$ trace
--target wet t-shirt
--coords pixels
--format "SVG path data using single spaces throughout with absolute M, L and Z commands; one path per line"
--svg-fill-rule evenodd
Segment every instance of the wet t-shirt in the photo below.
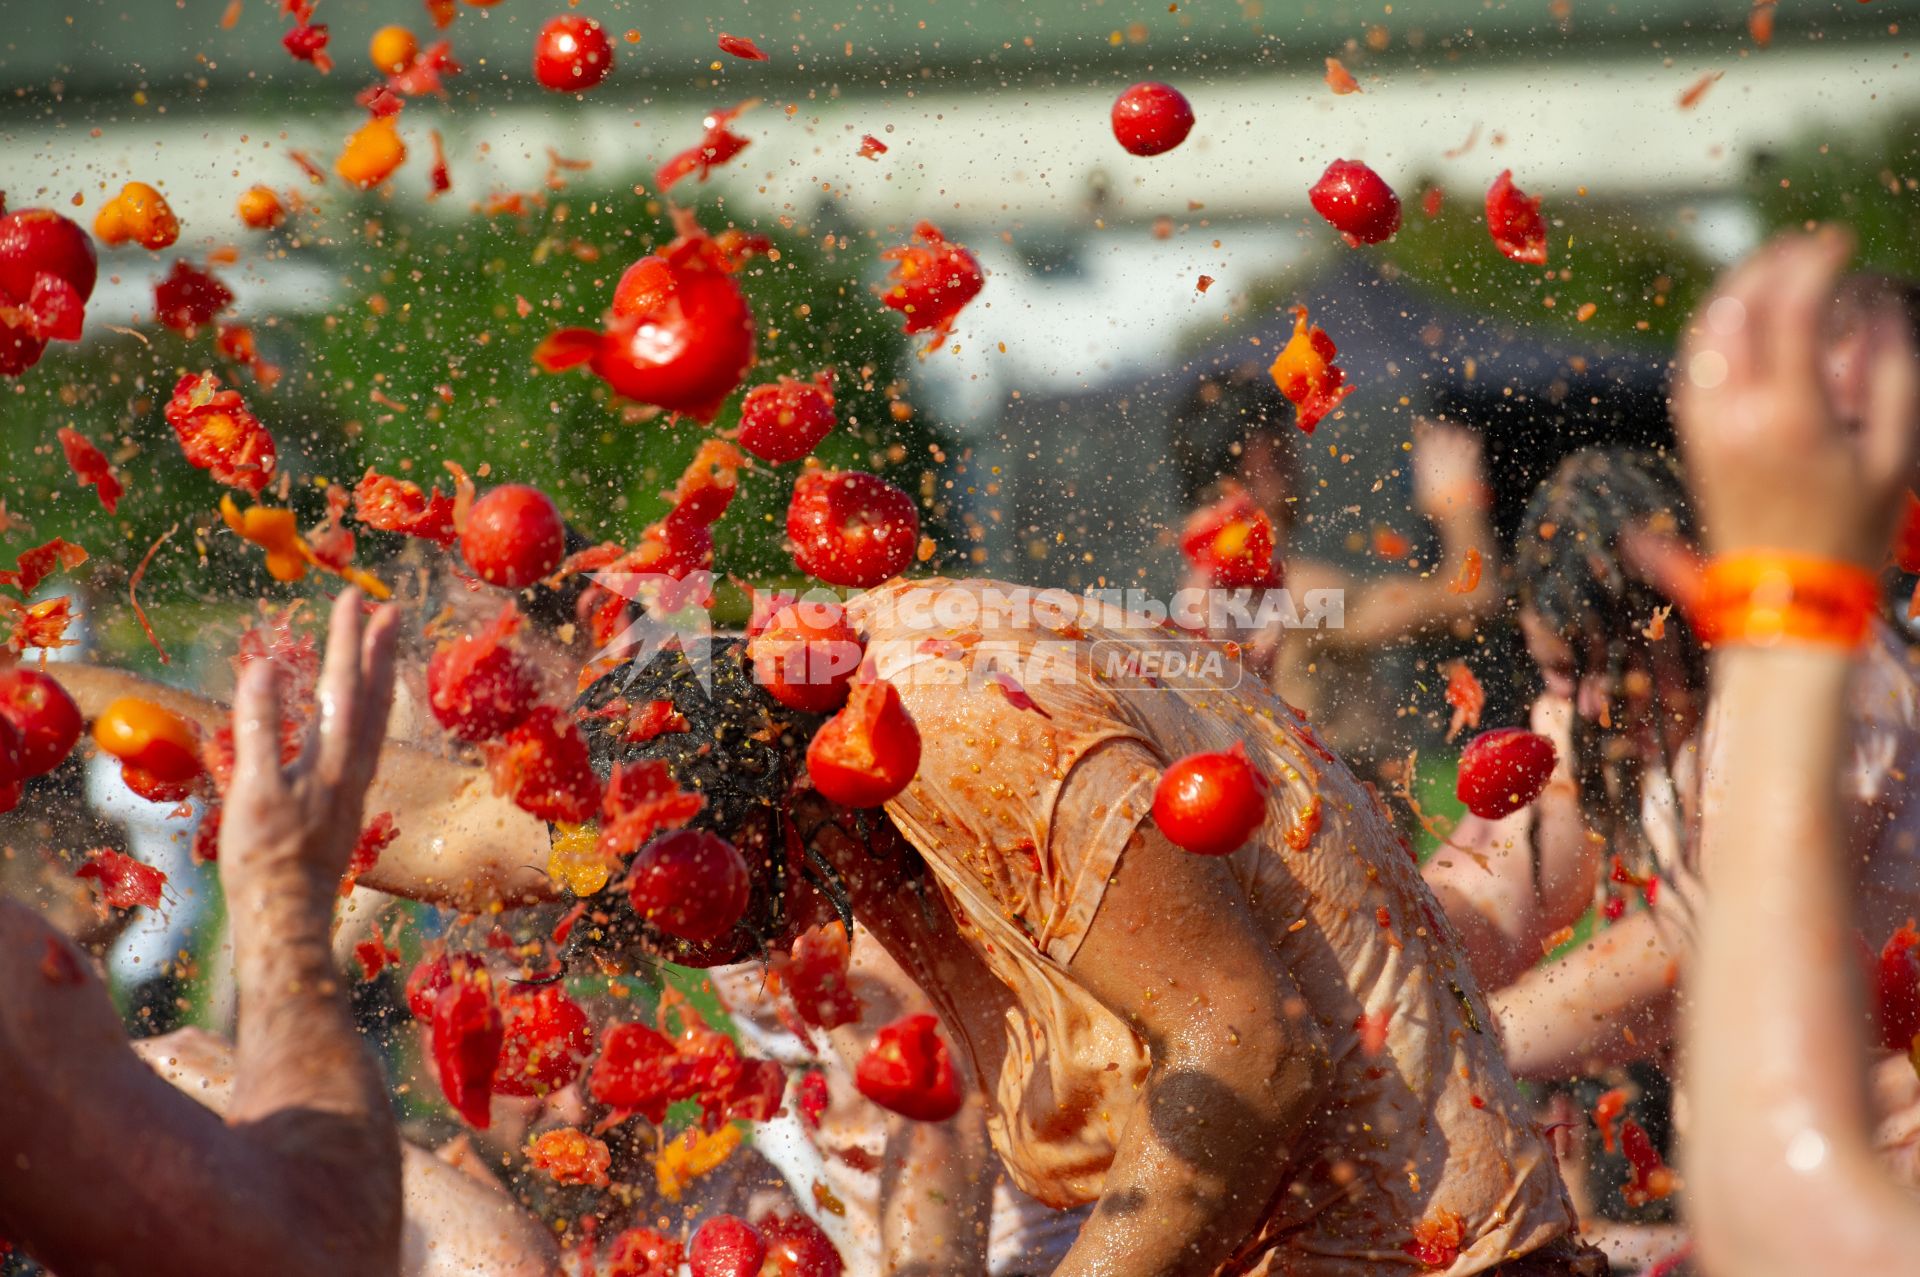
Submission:
M 1161 769 L 1180 755 L 1241 744 L 1272 783 L 1263 830 L 1227 860 L 1252 912 L 1308 1002 L 1331 1054 L 1332 1083 L 1299 1139 L 1273 1152 L 1287 1172 L 1266 1220 L 1221 1272 L 1330 1277 L 1423 1267 L 1409 1251 L 1417 1229 L 1444 1237 L 1457 1218 L 1461 1249 L 1446 1274 L 1476 1274 L 1570 1231 L 1573 1219 L 1551 1157 L 1505 1069 L 1489 1012 L 1407 851 L 1371 792 L 1317 742 L 1308 726 L 1253 678 L 1236 683 L 1231 661 L 1189 661 L 1207 648 L 1072 595 L 1033 596 L 991 581 L 893 582 L 849 603 L 878 674 L 894 682 L 919 726 L 923 753 L 916 779 L 886 810 L 924 858 L 967 940 L 1015 997 L 1002 1044 L 961 1040 L 990 1091 L 992 1136 L 1017 1183 L 1039 1199 L 1062 1207 L 1096 1199 L 1151 1063 L 1146 1043 L 1074 981 L 1071 967 L 1125 847 L 1147 815 Z M 937 1002 L 951 1006 L 957 992 L 928 989 Z

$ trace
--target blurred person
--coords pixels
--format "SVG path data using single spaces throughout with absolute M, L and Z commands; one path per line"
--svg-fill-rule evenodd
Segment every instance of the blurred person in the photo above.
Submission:
M 1848 814 L 1840 781 L 1849 750 L 1848 691 L 1857 676 L 1897 503 L 1912 478 L 1920 389 L 1908 316 L 1889 302 L 1860 318 L 1857 402 L 1848 406 L 1824 383 L 1822 333 L 1851 245 L 1848 236 L 1832 229 L 1778 239 L 1733 270 L 1694 316 L 1677 366 L 1675 406 L 1710 559 L 1701 585 L 1718 637 L 1711 676 L 1720 730 L 1706 752 L 1701 858 L 1706 885 L 1686 1030 L 1692 1125 L 1685 1175 L 1701 1261 L 1707 1273 L 1757 1277 L 1814 1272 L 1913 1272 L 1920 1249 L 1920 1211 L 1877 1161 L 1868 1117 L 1863 1006 L 1852 959 L 1856 918 Z
M 1438 535 L 1438 556 L 1428 569 L 1349 572 L 1321 560 L 1287 554 L 1302 498 L 1293 407 L 1278 391 L 1263 364 L 1248 362 L 1200 380 L 1171 424 L 1171 443 L 1186 509 L 1198 509 L 1231 485 L 1242 490 L 1273 524 L 1275 565 L 1284 565 L 1284 584 L 1298 605 L 1311 591 L 1337 591 L 1345 596 L 1340 627 L 1282 628 L 1261 635 L 1219 635 L 1251 644 L 1262 663 L 1270 663 L 1272 685 L 1289 703 L 1306 710 L 1324 740 L 1365 774 L 1394 753 L 1394 726 L 1376 689 L 1380 649 L 1423 633 L 1465 637 L 1500 604 L 1498 556 L 1489 517 L 1492 495 L 1484 473 L 1481 441 L 1475 432 L 1442 420 L 1420 417 L 1414 424 L 1411 459 L 1414 513 L 1431 524 Z M 1478 560 L 1480 582 L 1470 591 L 1455 588 L 1468 561 Z M 1211 583 L 1204 572 L 1190 568 L 1184 586 L 1203 589 Z

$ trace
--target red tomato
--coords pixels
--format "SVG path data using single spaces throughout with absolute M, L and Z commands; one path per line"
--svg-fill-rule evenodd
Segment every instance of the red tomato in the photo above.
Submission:
M 815 470 L 797 478 L 786 518 L 787 535 L 794 545 L 794 560 L 801 570 L 831 584 L 863 589 L 872 587 L 902 572 L 911 562 L 918 543 L 919 519 L 911 496 L 892 484 L 866 472 Z
M 510 795 L 518 807 L 543 820 L 582 823 L 592 819 L 601 801 L 602 785 L 591 767 L 587 746 L 575 723 L 561 710 L 543 704 L 535 708 L 499 742 L 487 745 L 488 765 L 499 791 Z
M 98 880 L 105 904 L 116 908 L 159 907 L 168 879 L 165 873 L 134 858 L 102 847 L 88 853 L 88 862 L 76 871 L 76 878 Z
M 1263 825 L 1267 812 L 1268 781 L 1250 762 L 1243 746 L 1237 743 L 1226 752 L 1201 752 L 1183 757 L 1165 770 L 1155 792 L 1152 813 L 1156 825 L 1173 845 L 1200 855 L 1226 855 L 1240 848 Z
M 782 464 L 800 459 L 812 451 L 836 424 L 832 370 L 825 370 L 810 384 L 782 376 L 778 383 L 754 387 L 743 399 L 739 444 L 751 454 L 769 463 Z
M 863 1006 L 850 983 L 851 948 L 844 925 L 836 920 L 804 931 L 792 944 L 788 962 L 780 968 L 781 980 L 802 1022 L 828 1030 L 857 1021 L 862 1012 Z
M 891 284 L 882 294 L 883 304 L 905 315 L 904 331 L 910 334 L 926 331 L 932 334 L 927 353 L 937 350 L 949 336 L 958 313 L 984 288 L 984 275 L 975 256 L 963 246 L 947 241 L 936 225 L 923 221 L 916 226 L 915 235 L 922 243 L 891 248 L 882 253 L 883 260 L 893 262 Z
M 184 261 L 176 261 L 170 274 L 155 284 L 155 319 L 162 325 L 187 335 L 210 323 L 234 302 L 234 295 L 226 285 L 210 272 L 195 267 Z
M 588 1091 L 597 1102 L 613 1109 L 640 1113 L 656 1123 L 664 1119 L 669 1103 L 681 1097 L 675 1067 L 679 1055 L 672 1040 L 649 1026 L 637 1023 L 615 1023 L 602 1035 L 602 1048 L 588 1079 Z
M 1144 82 L 1128 88 L 1114 103 L 1111 116 L 1113 132 L 1123 149 L 1136 156 L 1151 157 L 1173 150 L 1187 138 L 1195 122 L 1194 112 L 1185 96 L 1172 86 L 1157 82 Z
M 557 985 L 523 986 L 508 985 L 502 990 L 499 1001 L 504 1023 L 503 1044 L 493 1080 L 494 1093 L 518 1097 L 548 1095 L 576 1079 L 592 1049 L 593 1037 L 586 1012 Z
M 186 799 L 195 791 L 196 785 L 195 781 L 172 781 L 162 780 L 141 768 L 131 765 L 124 765 L 121 774 L 124 784 L 137 795 L 151 802 L 177 803 Z
M 1456 795 L 1472 813 L 1485 819 L 1499 819 L 1532 803 L 1544 790 L 1557 760 L 1554 744 L 1545 737 L 1520 728 L 1502 728 L 1484 732 L 1474 738 L 1462 753 L 1458 768 Z
M 277 471 L 277 449 L 271 434 L 247 406 L 238 391 L 223 387 L 215 373 L 183 375 L 162 413 L 174 430 L 187 461 L 197 468 L 208 470 L 217 481 L 246 491 L 257 497 Z
M 1496 245 L 1503 254 L 1514 261 L 1532 265 L 1544 265 L 1547 259 L 1546 227 L 1540 211 L 1540 199 L 1528 197 L 1513 184 L 1510 170 L 1503 170 L 1489 189 L 1485 203 L 1488 229 Z
M 596 86 L 613 67 L 613 49 L 605 31 L 595 20 L 568 13 L 549 20 L 541 30 L 535 44 L 533 67 L 536 80 L 547 89 L 563 92 L 581 92 Z
M 50 210 L 27 209 L 0 217 L 0 375 L 17 375 L 36 363 L 49 339 L 77 340 L 81 332 L 85 307 L 97 280 L 97 257 L 90 237 L 74 222 Z
M 887 1110 L 919 1121 L 943 1121 L 957 1114 L 964 1102 L 947 1044 L 938 1029 L 937 1017 L 928 1013 L 912 1014 L 880 1029 L 856 1068 L 856 1085 L 861 1094 Z
M 381 475 L 370 469 L 355 486 L 354 493 L 354 517 L 369 527 L 421 538 L 445 547 L 453 545 L 458 538 L 453 525 L 454 498 L 442 493 L 436 485 L 429 494 L 414 482 Z
M 491 979 L 482 967 L 462 965 L 453 968 L 450 983 L 436 997 L 431 1025 L 431 1046 L 443 1092 L 451 1106 L 474 1127 L 485 1130 L 490 1124 L 490 1105 L 494 1076 L 502 1051 L 504 1028 L 501 1012 L 494 1003 Z
M 697 174 L 700 182 L 706 182 L 712 169 L 728 162 L 751 144 L 749 139 L 730 130 L 730 122 L 755 103 L 751 100 L 725 110 L 717 110 L 703 117 L 704 133 L 699 142 L 669 158 L 656 172 L 656 184 L 663 193 L 689 175 Z
M 600 1271 L 600 1277 L 677 1277 L 682 1259 L 682 1248 L 677 1241 L 647 1227 L 624 1230 L 614 1238 L 608 1248 L 605 1265 Z
M 557 507 L 542 491 L 526 485 L 508 484 L 495 488 L 474 502 L 459 538 L 463 557 L 475 573 L 490 584 L 513 590 L 525 589 L 555 571 L 565 556 L 565 526 Z
M 1892 934 L 1872 964 L 1874 1001 L 1881 1046 L 1888 1050 L 1907 1052 L 1912 1050 L 1915 1036 L 1920 1034 L 1920 932 L 1911 919 Z
M 1182 530 L 1181 549 L 1188 562 L 1207 572 L 1213 585 L 1226 589 L 1277 587 L 1283 578 L 1279 565 L 1275 563 L 1273 527 L 1267 515 L 1258 509 L 1244 490 L 1236 488 L 1214 503 L 1190 514 Z
M 750 1224 L 736 1216 L 724 1214 L 708 1218 L 694 1234 L 687 1252 L 692 1277 L 760 1277 L 767 1252 L 766 1241 Z
M 696 229 L 678 238 L 663 253 L 640 259 L 621 277 L 605 330 L 563 329 L 549 337 L 535 353 L 536 362 L 551 372 L 586 364 L 618 394 L 708 423 L 745 376 L 754 358 L 754 325 L 750 307 L 729 274 L 734 265 L 713 241 Z
M 854 684 L 846 706 L 820 728 L 807 749 L 807 769 L 812 786 L 831 801 L 853 808 L 879 807 L 904 789 L 916 775 L 921 753 L 921 736 L 892 683 L 882 680 Z
M 859 635 L 847 620 L 844 608 L 832 602 L 806 602 L 783 605 L 748 643 L 747 652 L 753 663 L 754 676 L 774 699 L 792 709 L 818 713 L 833 711 L 846 700 L 848 688 L 865 651 Z
M 21 734 L 9 718 L 0 715 L 0 812 L 11 811 L 22 796 L 24 775 L 21 763 L 23 744 Z
M 0 674 L 0 714 L 17 729 L 20 737 L 19 771 L 22 778 L 47 774 L 63 763 L 79 739 L 85 723 L 76 702 L 53 677 L 35 669 L 17 668 Z
M 657 838 L 637 853 L 630 870 L 629 897 L 635 912 L 665 934 L 699 943 L 717 940 L 731 932 L 749 906 L 752 882 L 745 860 L 731 843 L 707 831 L 686 829 Z
M 431 1020 L 439 994 L 452 984 L 454 967 L 477 967 L 481 965 L 480 959 L 468 954 L 442 954 L 421 962 L 411 972 L 405 986 L 407 1004 L 414 1019 L 425 1024 Z
M 769 1215 L 761 1221 L 760 1228 L 767 1242 L 772 1277 L 840 1277 L 843 1271 L 843 1262 L 831 1241 L 820 1227 L 805 1215 L 797 1211 L 789 1215 Z
M 442 727 L 464 740 L 478 742 L 493 739 L 512 729 L 528 715 L 538 699 L 538 684 L 533 670 L 503 641 L 518 625 L 519 614 L 510 606 L 479 635 L 466 635 L 437 647 L 426 668 L 430 710 Z
M 1383 179 L 1363 162 L 1336 159 L 1309 192 L 1311 205 L 1354 246 L 1378 243 L 1392 236 L 1401 225 L 1401 206 L 1397 196 Z
M 199 737 L 192 725 L 178 715 L 154 703 L 136 698 L 121 698 L 113 702 L 95 719 L 92 735 L 100 749 L 163 783 L 184 783 L 196 779 L 202 772 Z

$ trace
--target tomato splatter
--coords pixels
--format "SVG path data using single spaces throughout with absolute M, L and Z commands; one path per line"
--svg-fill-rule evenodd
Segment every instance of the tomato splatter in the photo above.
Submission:
M 381 854 L 399 835 L 392 813 L 383 811 L 375 815 L 362 829 L 357 839 L 338 890 L 342 896 L 350 894 L 358 878 L 376 866 Z
M 1468 547 L 1464 555 L 1459 575 L 1448 586 L 1449 592 L 1456 594 L 1471 594 L 1479 587 L 1483 571 L 1483 556 L 1476 547 Z
M 496 791 L 511 798 L 521 808 L 543 820 L 580 823 L 592 818 L 601 801 L 602 787 L 590 764 L 586 743 L 571 719 L 561 710 L 545 705 L 537 706 L 500 741 L 487 743 L 484 749 Z
M 1304 433 L 1311 434 L 1322 419 L 1353 391 L 1353 387 L 1345 384 L 1345 372 L 1334 364 L 1338 349 L 1324 330 L 1309 325 L 1307 308 L 1297 305 L 1293 310 L 1295 325 L 1291 338 L 1273 362 L 1270 372 L 1279 390 L 1296 407 L 1296 424 Z
M 504 1038 L 504 1020 L 494 1001 L 491 978 L 478 963 L 450 964 L 447 984 L 434 999 L 431 1026 L 431 1047 L 443 1093 L 454 1110 L 475 1128 L 486 1129 L 490 1124 L 490 1105 L 494 1075 L 500 1059 Z
M 570 1127 L 544 1132 L 530 1142 L 527 1152 L 529 1162 L 559 1184 L 606 1188 L 610 1182 L 607 1172 L 611 1164 L 611 1153 L 605 1142 Z
M 115 513 L 120 499 L 125 493 L 125 487 L 114 474 L 104 454 L 81 433 L 70 427 L 63 427 L 56 433 L 70 468 L 82 486 L 95 488 L 100 502 L 109 514 Z
M 877 161 L 880 156 L 886 154 L 890 148 L 882 141 L 870 134 L 862 135 L 857 154 L 860 158 Z
M 781 986 L 792 1001 L 799 1018 L 808 1025 L 828 1030 L 857 1021 L 864 1009 L 850 982 L 851 947 L 844 927 L 835 921 L 808 929 L 796 938 L 786 959 L 776 968 Z
M 656 184 L 663 193 L 686 177 L 697 174 L 698 180 L 704 184 L 713 168 L 728 162 L 750 146 L 750 139 L 731 131 L 730 123 L 753 104 L 750 100 L 725 110 L 716 110 L 703 118 L 704 135 L 698 143 L 670 158 L 656 173 Z
M 1191 514 L 1184 525 L 1180 542 L 1183 555 L 1195 567 L 1207 573 L 1211 584 L 1223 588 L 1270 588 L 1279 586 L 1283 576 L 1274 556 L 1275 544 L 1272 524 L 1265 512 L 1258 509 L 1249 494 L 1237 485 L 1230 485 L 1219 500 Z
M 1443 1270 L 1452 1267 L 1458 1259 L 1466 1234 L 1465 1221 L 1455 1212 L 1442 1208 L 1417 1222 L 1413 1230 L 1413 1240 L 1403 1245 L 1402 1250 L 1430 1269 Z
M 1604 1150 L 1611 1153 L 1616 1151 L 1619 1124 L 1632 1094 L 1627 1088 L 1613 1088 L 1601 1095 L 1595 1105 L 1592 1116 L 1593 1121 L 1601 1136 Z
M 586 1012 L 557 983 L 534 986 L 508 986 L 502 989 L 498 1001 L 503 1020 L 502 1046 L 492 1085 L 495 1094 L 523 1097 L 548 1095 L 578 1078 L 592 1050 L 593 1036 Z
M 144 182 L 129 181 L 116 196 L 102 205 L 95 218 L 94 231 L 99 239 L 110 246 L 131 242 L 154 251 L 169 247 L 179 240 L 180 227 L 178 220 L 166 199 L 156 188 Z
M 1362 92 L 1361 87 L 1339 58 L 1325 57 L 1325 79 L 1328 86 L 1335 95 L 1346 95 Z
M 1540 211 L 1541 199 L 1528 197 L 1513 184 L 1510 170 L 1503 170 L 1489 189 L 1485 203 L 1487 223 L 1490 235 L 1503 255 L 1522 264 L 1545 265 L 1548 255 L 1545 223 Z
M 778 382 L 756 386 L 748 392 L 742 403 L 739 445 L 762 460 L 777 464 L 795 461 L 811 452 L 836 424 L 833 371 L 829 369 L 819 373 L 810 384 L 783 376 Z
M 767 61 L 768 56 L 752 39 L 734 36 L 724 32 L 718 35 L 718 47 L 721 52 L 749 61 Z
M 183 261 L 175 261 L 170 274 L 155 284 L 155 319 L 162 325 L 191 337 L 202 327 L 210 323 L 233 303 L 234 295 L 224 283 L 211 273 Z
M 880 680 L 854 683 L 846 705 L 816 733 L 807 751 L 807 775 L 814 788 L 829 800 L 853 808 L 879 807 L 907 787 L 917 770 L 921 752 L 921 736 L 892 682 Z
M 1645 1132 L 1636 1121 L 1628 1119 L 1621 1126 L 1621 1150 L 1629 1163 L 1630 1177 L 1622 1189 L 1623 1200 L 1630 1206 L 1637 1207 L 1670 1196 L 1679 1185 L 1677 1176 L 1667 1167 Z
M 220 379 L 213 373 L 183 375 L 164 409 L 165 420 L 173 427 L 187 461 L 197 468 L 207 470 L 215 480 L 257 496 L 275 474 L 277 455 L 274 439 L 236 390 L 222 388 Z
M 856 1068 L 856 1085 L 861 1094 L 889 1111 L 918 1121 L 943 1121 L 957 1114 L 964 1100 L 946 1042 L 940 1033 L 935 1015 L 919 1012 L 881 1028 Z
M 891 284 L 882 295 L 883 304 L 904 314 L 906 333 L 930 332 L 932 338 L 925 349 L 928 354 L 940 348 L 950 334 L 957 314 L 983 290 L 985 279 L 976 257 L 962 245 L 949 242 L 935 225 L 925 220 L 916 225 L 915 238 L 921 242 L 890 248 L 881 256 L 894 263 Z
M 355 518 L 369 527 L 424 539 L 442 546 L 451 546 L 457 538 L 454 522 L 454 499 L 435 486 L 429 495 L 415 482 L 381 475 L 370 469 L 357 484 L 353 493 Z
M 1450 742 L 1465 728 L 1478 728 L 1486 701 L 1486 694 L 1482 685 L 1463 659 L 1449 664 L 1445 700 L 1453 711 L 1446 738 Z
M 111 849 L 101 848 L 89 852 L 87 862 L 74 872 L 77 878 L 97 880 L 105 903 L 113 908 L 159 907 L 168 878 L 163 871 Z
M 795 564 L 803 571 L 828 583 L 860 589 L 870 588 L 905 570 L 911 561 L 919 533 L 919 516 L 912 498 L 897 486 L 864 471 L 808 470 L 796 480 L 786 516 L 786 532 L 793 546 Z

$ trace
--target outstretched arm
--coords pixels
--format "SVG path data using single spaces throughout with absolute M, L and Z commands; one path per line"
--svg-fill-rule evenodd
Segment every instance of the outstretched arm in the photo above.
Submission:
M 1912 1272 L 1920 1247 L 1920 1213 L 1873 1159 L 1866 1102 L 1864 1020 L 1853 970 L 1847 858 L 1839 775 L 1847 746 L 1847 692 L 1853 653 L 1839 646 L 1789 642 L 1775 646 L 1724 645 L 1714 654 L 1714 696 L 1722 719 L 1715 756 L 1708 759 L 1702 838 L 1707 904 L 1689 984 L 1698 1002 L 1688 1028 L 1689 1084 L 1696 1122 L 1686 1173 L 1701 1250 L 1710 1272 L 1756 1277 L 1817 1272 Z M 1896 498 L 1909 479 L 1920 397 L 1909 332 L 1896 314 L 1879 316 L 1866 411 L 1859 423 L 1837 420 L 1822 385 L 1821 331 L 1849 245 L 1830 232 L 1779 239 L 1741 266 L 1695 318 L 1677 367 L 1676 412 L 1710 551 L 1783 551 L 1875 569 L 1885 556 Z
M 392 693 L 393 617 L 384 612 L 362 633 L 358 595 L 350 590 L 336 606 L 324 680 L 321 722 L 301 761 L 289 772 L 278 765 L 278 708 L 269 665 L 257 666 L 243 685 L 231 811 L 222 833 L 221 873 L 234 916 L 235 957 L 241 983 L 241 1042 L 234 1101 L 226 1124 L 164 1084 L 132 1051 L 103 989 L 71 946 L 24 909 L 0 904 L 0 976 L 11 992 L 0 1004 L 0 1232 L 62 1274 L 141 1271 L 158 1275 L 237 1271 L 293 1275 L 396 1272 L 400 1221 L 398 1141 L 380 1071 L 354 1032 L 350 1009 L 328 961 L 327 928 Z

